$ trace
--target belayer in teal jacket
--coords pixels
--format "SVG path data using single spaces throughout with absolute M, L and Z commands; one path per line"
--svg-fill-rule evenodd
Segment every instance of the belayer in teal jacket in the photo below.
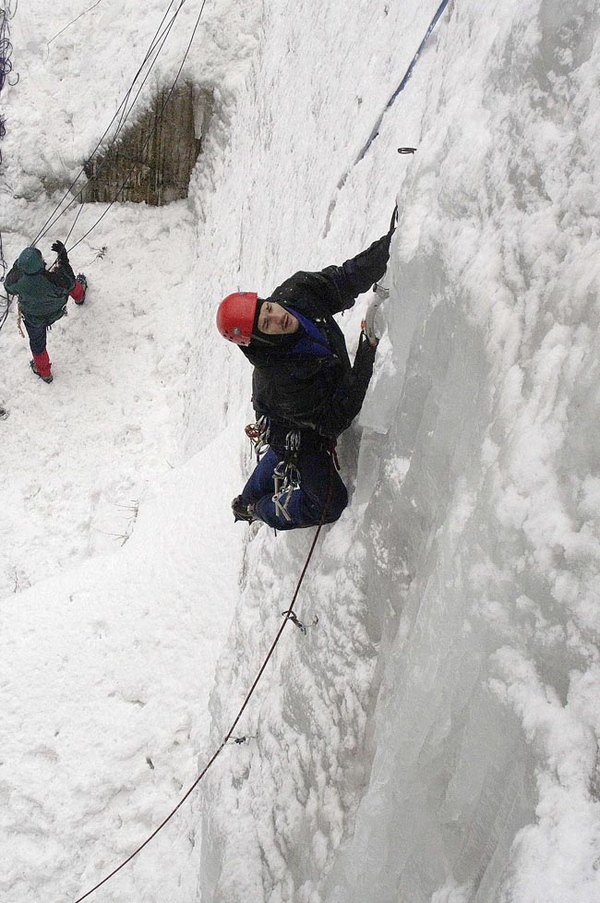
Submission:
M 46 349 L 46 329 L 66 314 L 66 307 L 69 295 L 73 296 L 77 303 L 82 303 L 85 292 L 86 280 L 81 274 L 76 278 L 70 264 L 65 246 L 62 242 L 57 241 L 51 247 L 58 255 L 57 264 L 49 271 L 40 251 L 34 247 L 28 247 L 23 250 L 7 275 L 4 283 L 7 293 L 18 296 L 19 307 L 29 338 L 33 358 L 31 365 L 34 372 L 46 382 L 52 382 L 51 366 Z

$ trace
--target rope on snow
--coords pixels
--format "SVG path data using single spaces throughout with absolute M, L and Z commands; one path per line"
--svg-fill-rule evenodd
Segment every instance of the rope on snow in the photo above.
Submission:
M 89 12 L 99 5 L 102 0 L 96 0 L 96 2 L 90 7 L 83 11 L 72 20 L 54 35 L 47 43 L 48 48 L 51 43 L 65 31 L 74 24 L 81 18 Z
M 130 855 L 94 886 L 73 903 L 81 903 L 107 882 L 133 860 L 159 833 L 174 816 L 200 783 L 228 743 L 232 741 L 237 744 L 243 744 L 249 737 L 235 737 L 234 732 L 268 664 L 274 653 L 288 621 L 294 623 L 305 635 L 306 627 L 298 619 L 294 611 L 295 604 L 324 523 L 331 499 L 333 486 L 332 475 L 334 465 L 332 460 L 327 499 L 318 525 L 289 607 L 282 615 L 284 617 L 266 656 L 245 698 L 239 711 L 219 746 L 195 780 L 171 811 L 148 837 Z M 317 618 L 312 624 L 318 623 Z

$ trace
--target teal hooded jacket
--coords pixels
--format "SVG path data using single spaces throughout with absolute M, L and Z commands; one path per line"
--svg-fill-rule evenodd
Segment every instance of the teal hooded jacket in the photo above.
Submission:
M 25 273 L 16 262 L 7 275 L 4 282 L 5 289 L 8 293 L 18 295 L 20 309 L 25 322 L 31 326 L 48 326 L 64 316 L 68 297 L 75 284 L 75 275 L 69 263 L 63 261 L 58 264 L 57 268 L 49 271 L 44 267 L 38 272 L 31 274 Z

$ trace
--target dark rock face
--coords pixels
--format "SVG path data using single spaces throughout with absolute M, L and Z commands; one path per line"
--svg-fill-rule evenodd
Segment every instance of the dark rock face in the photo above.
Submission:
M 144 202 L 150 205 L 159 206 L 187 196 L 190 177 L 202 147 L 202 132 L 206 127 L 211 109 L 211 97 L 205 92 L 201 92 L 188 83 L 178 87 L 170 93 L 170 88 L 161 89 L 153 100 L 150 108 L 133 124 L 124 130 L 122 137 L 106 152 L 99 152 L 84 165 L 85 173 L 89 181 L 82 194 L 82 200 L 103 202 L 120 201 Z

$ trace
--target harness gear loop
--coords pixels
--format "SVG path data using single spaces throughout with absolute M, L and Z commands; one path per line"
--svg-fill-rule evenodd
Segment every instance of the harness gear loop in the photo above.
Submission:
M 261 456 L 269 448 L 269 435 L 270 431 L 269 422 L 266 416 L 262 415 L 254 424 L 248 424 L 245 428 L 245 432 L 254 447 L 258 463 Z
M 295 490 L 300 488 L 300 473 L 297 467 L 291 462 L 286 463 L 285 460 L 279 462 L 274 469 L 273 473 L 274 487 L 274 494 L 271 500 L 274 502 L 276 513 L 284 516 L 286 520 L 291 521 L 291 516 L 287 511 L 292 494 Z
M 276 466 L 273 471 L 274 493 L 272 500 L 275 506 L 276 515 L 282 515 L 288 522 L 292 519 L 287 509 L 293 492 L 300 488 L 300 472 L 297 465 L 298 455 L 300 447 L 301 438 L 299 430 L 288 431 L 286 437 L 284 458 Z
M 288 522 L 293 519 L 287 510 L 291 496 L 292 490 L 284 487 L 284 476 L 279 471 L 280 465 L 284 465 L 282 461 L 276 467 L 273 473 L 274 487 L 274 493 L 272 499 L 275 506 L 275 512 L 276 516 L 283 516 Z M 288 493 L 283 502 L 280 500 Z

